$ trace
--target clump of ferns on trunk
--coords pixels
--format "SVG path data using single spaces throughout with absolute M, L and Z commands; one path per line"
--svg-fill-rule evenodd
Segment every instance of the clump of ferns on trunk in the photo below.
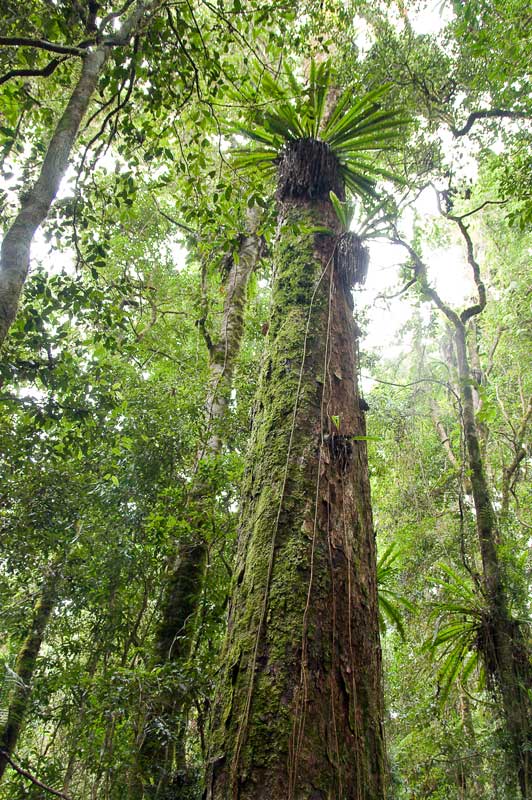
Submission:
M 444 564 L 438 564 L 445 577 L 433 581 L 442 597 L 432 603 L 432 617 L 435 622 L 434 632 L 423 648 L 439 661 L 438 680 L 438 693 L 439 703 L 443 706 L 448 700 L 454 685 L 458 683 L 465 685 L 470 677 L 476 675 L 480 688 L 488 687 L 493 691 L 497 691 L 497 654 L 495 646 L 494 623 L 481 589 L 455 570 Z M 526 661 L 526 653 L 520 650 L 515 667 L 517 680 L 519 676 L 520 663 Z
M 408 120 L 395 111 L 385 109 L 382 105 L 388 86 L 379 87 L 354 100 L 352 87 L 348 87 L 341 95 L 331 112 L 327 106 L 332 83 L 332 68 L 329 60 L 320 64 L 311 63 L 308 84 L 301 86 L 289 67 L 285 67 L 284 82 L 277 81 L 266 72 L 261 79 L 261 92 L 273 98 L 268 110 L 254 113 L 254 127 L 235 126 L 232 131 L 256 142 L 256 147 L 236 149 L 233 154 L 235 166 L 247 169 L 259 168 L 267 173 L 277 174 L 277 199 L 281 201 L 289 199 L 328 200 L 332 190 L 340 200 L 345 200 L 345 189 L 359 197 L 375 197 L 377 180 L 383 178 L 397 182 L 399 178 L 381 166 L 378 154 L 396 148 L 399 136 L 403 134 Z

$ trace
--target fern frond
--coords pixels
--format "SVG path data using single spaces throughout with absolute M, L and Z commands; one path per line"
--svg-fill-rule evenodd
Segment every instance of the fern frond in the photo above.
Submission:
M 351 89 L 347 89 L 340 97 L 326 123 L 323 122 L 331 80 L 332 69 L 330 61 L 318 64 L 311 62 L 308 85 L 302 86 L 287 65 L 284 71 L 284 83 L 279 82 L 266 72 L 262 77 L 263 90 L 272 98 L 272 109 L 256 115 L 257 125 L 252 129 L 236 125 L 232 130 L 263 146 L 248 153 L 259 153 L 256 157 L 245 158 L 241 148 L 235 160 L 236 167 L 247 168 L 274 163 L 275 157 L 265 151 L 271 147 L 278 155 L 286 143 L 306 138 L 320 140 L 329 145 L 338 160 L 339 170 L 347 188 L 353 195 L 376 197 L 376 183 L 381 177 L 399 183 L 399 178 L 389 171 L 376 166 L 372 154 L 392 149 L 406 126 L 407 120 L 397 112 L 383 109 L 381 103 L 389 86 L 378 87 L 354 102 Z

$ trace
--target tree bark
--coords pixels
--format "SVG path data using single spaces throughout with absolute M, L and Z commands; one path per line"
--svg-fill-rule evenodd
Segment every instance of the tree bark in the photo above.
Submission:
M 514 439 L 514 456 L 511 462 L 503 467 L 502 474 L 501 507 L 501 515 L 504 519 L 508 517 L 510 505 L 510 495 L 513 481 L 516 477 L 521 464 L 525 459 L 527 455 L 527 450 L 525 444 L 525 437 L 528 426 L 532 418 L 532 396 L 530 397 Z
M 14 754 L 23 726 L 31 691 L 31 685 L 36 666 L 37 660 L 49 620 L 57 601 L 59 576 L 56 567 L 52 567 L 45 578 L 35 605 L 31 627 L 23 643 L 16 662 L 15 669 L 17 681 L 11 693 L 6 722 L 0 734 L 0 782 L 3 777 L 9 762 L 4 754 L 10 757 Z
M 23 198 L 19 212 L 5 235 L 0 252 L 0 342 L 1 346 L 16 315 L 21 292 L 29 269 L 31 243 L 36 231 L 46 218 L 69 163 L 70 156 L 82 120 L 85 115 L 111 50 L 113 46 L 126 44 L 148 10 L 155 10 L 162 0 L 138 0 L 133 10 L 109 43 L 105 42 L 84 54 L 80 76 L 49 143 L 39 176 L 36 182 Z
M 215 342 L 209 341 L 209 379 L 205 404 L 206 440 L 198 452 L 195 476 L 187 499 L 186 516 L 190 533 L 178 542 L 175 562 L 167 578 L 161 612 L 161 619 L 156 636 L 156 664 L 172 665 L 177 669 L 183 668 L 190 656 L 194 639 L 195 621 L 200 603 L 207 560 L 213 490 L 202 468 L 221 453 L 223 442 L 221 430 L 231 392 L 234 371 L 243 333 L 244 311 L 247 283 L 261 256 L 263 240 L 257 235 L 258 217 L 254 209 L 248 218 L 248 234 L 242 237 L 238 259 L 232 259 L 225 284 L 225 298 L 220 333 Z M 185 726 L 183 718 L 187 703 L 182 691 L 161 691 L 148 716 L 138 757 L 139 782 L 133 790 L 133 796 L 178 796 L 179 783 L 185 779 Z M 173 781 L 173 790 L 168 788 Z
M 436 400 L 434 397 L 430 397 L 429 401 L 432 419 L 437 433 L 441 443 L 445 451 L 448 460 L 451 466 L 455 469 L 463 488 L 465 494 L 470 495 L 472 491 L 471 483 L 469 477 L 465 472 L 463 464 L 456 456 L 452 448 L 450 438 L 442 421 L 440 409 Z
M 345 268 L 346 260 L 337 257 L 338 237 L 310 233 L 314 226 L 325 226 L 340 234 L 339 224 L 328 198 L 329 188 L 344 196 L 334 165 L 313 150 L 312 141 L 302 139 L 300 152 L 284 154 L 292 163 L 280 165 L 278 191 L 282 217 L 275 257 L 275 278 L 269 339 L 255 405 L 256 411 L 245 478 L 234 589 L 211 728 L 206 793 L 207 800 L 318 800 L 328 798 L 371 800 L 384 797 L 384 746 L 382 730 L 381 668 L 376 597 L 376 571 L 363 412 L 359 409 L 355 355 L 355 327 L 351 289 L 353 273 Z M 313 164 L 298 171 L 301 156 L 315 158 Z M 358 258 L 366 257 L 358 243 Z

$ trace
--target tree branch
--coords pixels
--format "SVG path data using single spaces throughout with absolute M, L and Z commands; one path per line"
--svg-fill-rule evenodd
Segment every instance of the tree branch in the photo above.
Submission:
M 46 66 L 41 69 L 37 69 L 23 68 L 10 70 L 2 76 L 0 76 L 0 85 L 13 78 L 20 77 L 47 77 L 53 73 L 58 66 L 68 59 L 66 57 L 56 59 L 52 59 Z
M 81 55 L 85 55 L 85 49 L 80 47 L 57 44 L 46 40 L 21 37 L 4 37 L 0 36 L 0 46 L 28 46 L 43 50 L 60 54 Z M 93 42 L 86 42 L 85 47 Z
M 40 788 L 58 797 L 63 798 L 63 800 L 71 800 L 70 796 L 52 788 L 43 783 L 26 770 L 19 765 L 10 757 L 6 751 L 0 749 L 0 754 L 10 765 L 15 771 L 32 782 L 34 784 Z
M 448 217 L 456 222 L 466 243 L 467 255 L 468 262 L 471 267 L 478 294 L 478 303 L 464 310 L 460 315 L 463 325 L 472 317 L 482 312 L 486 305 L 486 290 L 480 274 L 480 267 L 475 258 L 473 244 L 467 228 L 460 218 Z
M 382 299 L 383 300 L 388 300 L 396 298 L 400 296 L 406 292 L 410 287 L 416 283 L 417 279 L 418 278 L 414 277 L 407 282 L 400 290 L 395 293 L 390 295 L 386 295 L 382 294 L 376 296 L 376 300 Z
M 502 509 L 507 512 L 509 495 L 512 478 L 517 471 L 521 463 L 527 455 L 527 451 L 523 443 L 527 427 L 532 417 L 532 396 L 531 396 L 525 413 L 521 421 L 519 428 L 515 437 L 515 454 L 513 460 L 508 466 L 503 468 Z
M 469 132 L 476 121 L 482 119 L 497 118 L 501 119 L 505 118 L 512 119 L 528 119 L 532 118 L 529 113 L 502 109 L 491 109 L 471 112 L 466 122 L 462 128 L 457 128 L 451 125 L 451 131 L 455 137 L 460 137 L 465 135 Z
M 494 356 L 503 334 L 507 329 L 504 325 L 498 328 L 495 339 L 489 353 L 485 370 L 485 375 L 488 376 L 490 375 L 493 369 L 494 363 Z
M 488 200 L 484 201 L 481 205 L 470 211 L 458 217 L 462 220 L 477 213 L 484 208 L 489 205 L 505 205 L 509 202 L 508 198 L 503 200 Z
M 159 214 L 170 223 L 174 225 L 187 233 L 192 236 L 197 240 L 199 238 L 199 234 L 194 230 L 190 227 L 184 223 L 177 220 L 173 217 L 162 210 L 154 194 L 152 198 Z
M 100 24 L 100 31 L 103 31 L 108 23 L 124 14 L 132 4 L 135 0 L 126 0 L 126 1 L 121 8 L 114 12 L 108 13 L 102 20 Z
M 449 383 L 433 378 L 423 378 L 407 383 L 398 383 L 385 380 L 361 373 L 361 377 L 365 379 L 374 381 L 380 384 L 392 386 L 399 388 L 410 388 L 410 387 L 425 383 L 432 383 L 443 387 L 448 391 L 460 402 L 459 396 Z
M 473 243 L 468 228 L 462 220 L 476 211 L 473 211 L 465 215 L 459 216 L 444 212 L 441 203 L 441 194 L 434 186 L 439 212 L 447 219 L 456 223 L 466 244 L 467 260 L 472 270 L 475 284 L 477 288 L 478 298 L 478 302 L 461 312 L 459 319 L 464 326 L 470 318 L 477 315 L 483 311 L 486 305 L 486 292 L 484 284 L 481 278 L 480 267 L 475 258 Z
M 426 266 L 418 254 L 406 241 L 402 239 L 396 227 L 394 227 L 394 237 L 391 242 L 400 245 L 406 249 L 412 260 L 414 267 L 414 274 L 419 283 L 422 293 L 434 302 L 438 309 L 443 313 L 456 329 L 463 327 L 463 322 L 460 316 L 443 301 L 436 290 L 429 286 Z

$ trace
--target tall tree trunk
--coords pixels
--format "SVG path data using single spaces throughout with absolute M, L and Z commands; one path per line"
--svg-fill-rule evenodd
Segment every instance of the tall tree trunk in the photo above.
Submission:
M 476 522 L 483 568 L 483 584 L 488 606 L 488 615 L 482 645 L 486 667 L 494 679 L 500 694 L 514 761 L 523 798 L 532 798 L 532 676 L 531 657 L 518 622 L 513 619 L 510 613 L 497 548 L 499 538 L 497 522 L 483 463 L 480 438 L 476 424 L 473 392 L 468 357 L 465 326 L 461 324 L 455 326 L 455 341 L 458 359 L 464 429 L 476 516 Z
M 23 726 L 31 691 L 31 686 L 37 660 L 49 620 L 57 601 L 58 593 L 58 584 L 60 580 L 57 566 L 51 567 L 41 587 L 34 609 L 31 626 L 18 655 L 15 667 L 17 681 L 11 692 L 6 722 L 0 734 L 0 782 L 3 778 L 8 762 L 3 754 L 10 757 L 14 754 Z
M 138 0 L 126 20 L 109 42 L 105 42 L 84 54 L 80 76 L 73 90 L 64 112 L 58 122 L 48 146 L 38 179 L 22 201 L 19 212 L 5 235 L 0 252 L 0 347 L 16 315 L 20 296 L 29 269 L 30 249 L 36 230 L 46 218 L 69 163 L 70 156 L 82 120 L 85 115 L 103 70 L 113 46 L 126 44 L 137 29 L 146 12 L 156 9 L 162 0 Z
M 486 609 L 478 644 L 487 671 L 500 696 L 511 753 L 522 797 L 528 800 L 532 797 L 532 655 L 519 623 L 511 615 L 497 547 L 499 540 L 498 523 L 492 501 L 482 453 L 481 440 L 475 416 L 475 404 L 467 338 L 467 325 L 471 319 L 481 313 L 486 305 L 486 292 L 474 253 L 473 242 L 461 217 L 448 216 L 458 225 L 466 246 L 468 263 L 471 267 L 478 294 L 478 302 L 459 314 L 444 302 L 435 289 L 429 285 L 426 266 L 415 250 L 402 239 L 396 229 L 395 241 L 405 247 L 412 258 L 415 276 L 424 295 L 435 303 L 451 324 L 456 355 L 464 434 L 482 566 L 482 580 Z
M 243 489 L 243 502 L 234 588 L 211 729 L 206 794 L 207 800 L 318 800 L 328 798 L 371 800 L 384 797 L 384 747 L 382 729 L 381 667 L 376 596 L 376 571 L 363 412 L 359 409 L 355 357 L 355 331 L 351 286 L 366 255 L 354 237 L 340 236 L 339 224 L 329 200 L 329 189 L 344 197 L 335 158 L 325 144 L 303 139 L 285 148 L 279 167 L 278 199 L 281 205 L 281 221 L 275 256 L 275 278 L 269 339 L 256 400 L 256 411 Z M 327 226 L 338 235 L 312 234 L 315 226 Z
M 256 234 L 259 219 L 254 209 L 248 218 L 248 234 L 242 237 L 238 259 L 232 259 L 225 284 L 225 300 L 219 335 L 214 342 L 207 337 L 209 352 L 209 380 L 205 405 L 206 441 L 198 452 L 195 476 L 187 498 L 186 515 L 190 533 L 179 541 L 174 565 L 167 578 L 161 612 L 161 620 L 156 636 L 156 664 L 172 665 L 178 670 L 184 666 L 190 656 L 194 638 L 195 620 L 200 602 L 208 553 L 208 541 L 213 499 L 213 490 L 202 468 L 221 453 L 222 445 L 221 426 L 225 417 L 233 381 L 233 375 L 243 333 L 243 319 L 247 283 L 261 256 L 263 239 Z M 185 724 L 183 719 L 187 704 L 183 693 L 171 688 L 160 693 L 148 715 L 138 756 L 139 783 L 133 790 L 133 796 L 166 796 L 170 781 L 175 783 L 170 795 L 177 796 L 180 781 L 185 780 L 184 767 Z

